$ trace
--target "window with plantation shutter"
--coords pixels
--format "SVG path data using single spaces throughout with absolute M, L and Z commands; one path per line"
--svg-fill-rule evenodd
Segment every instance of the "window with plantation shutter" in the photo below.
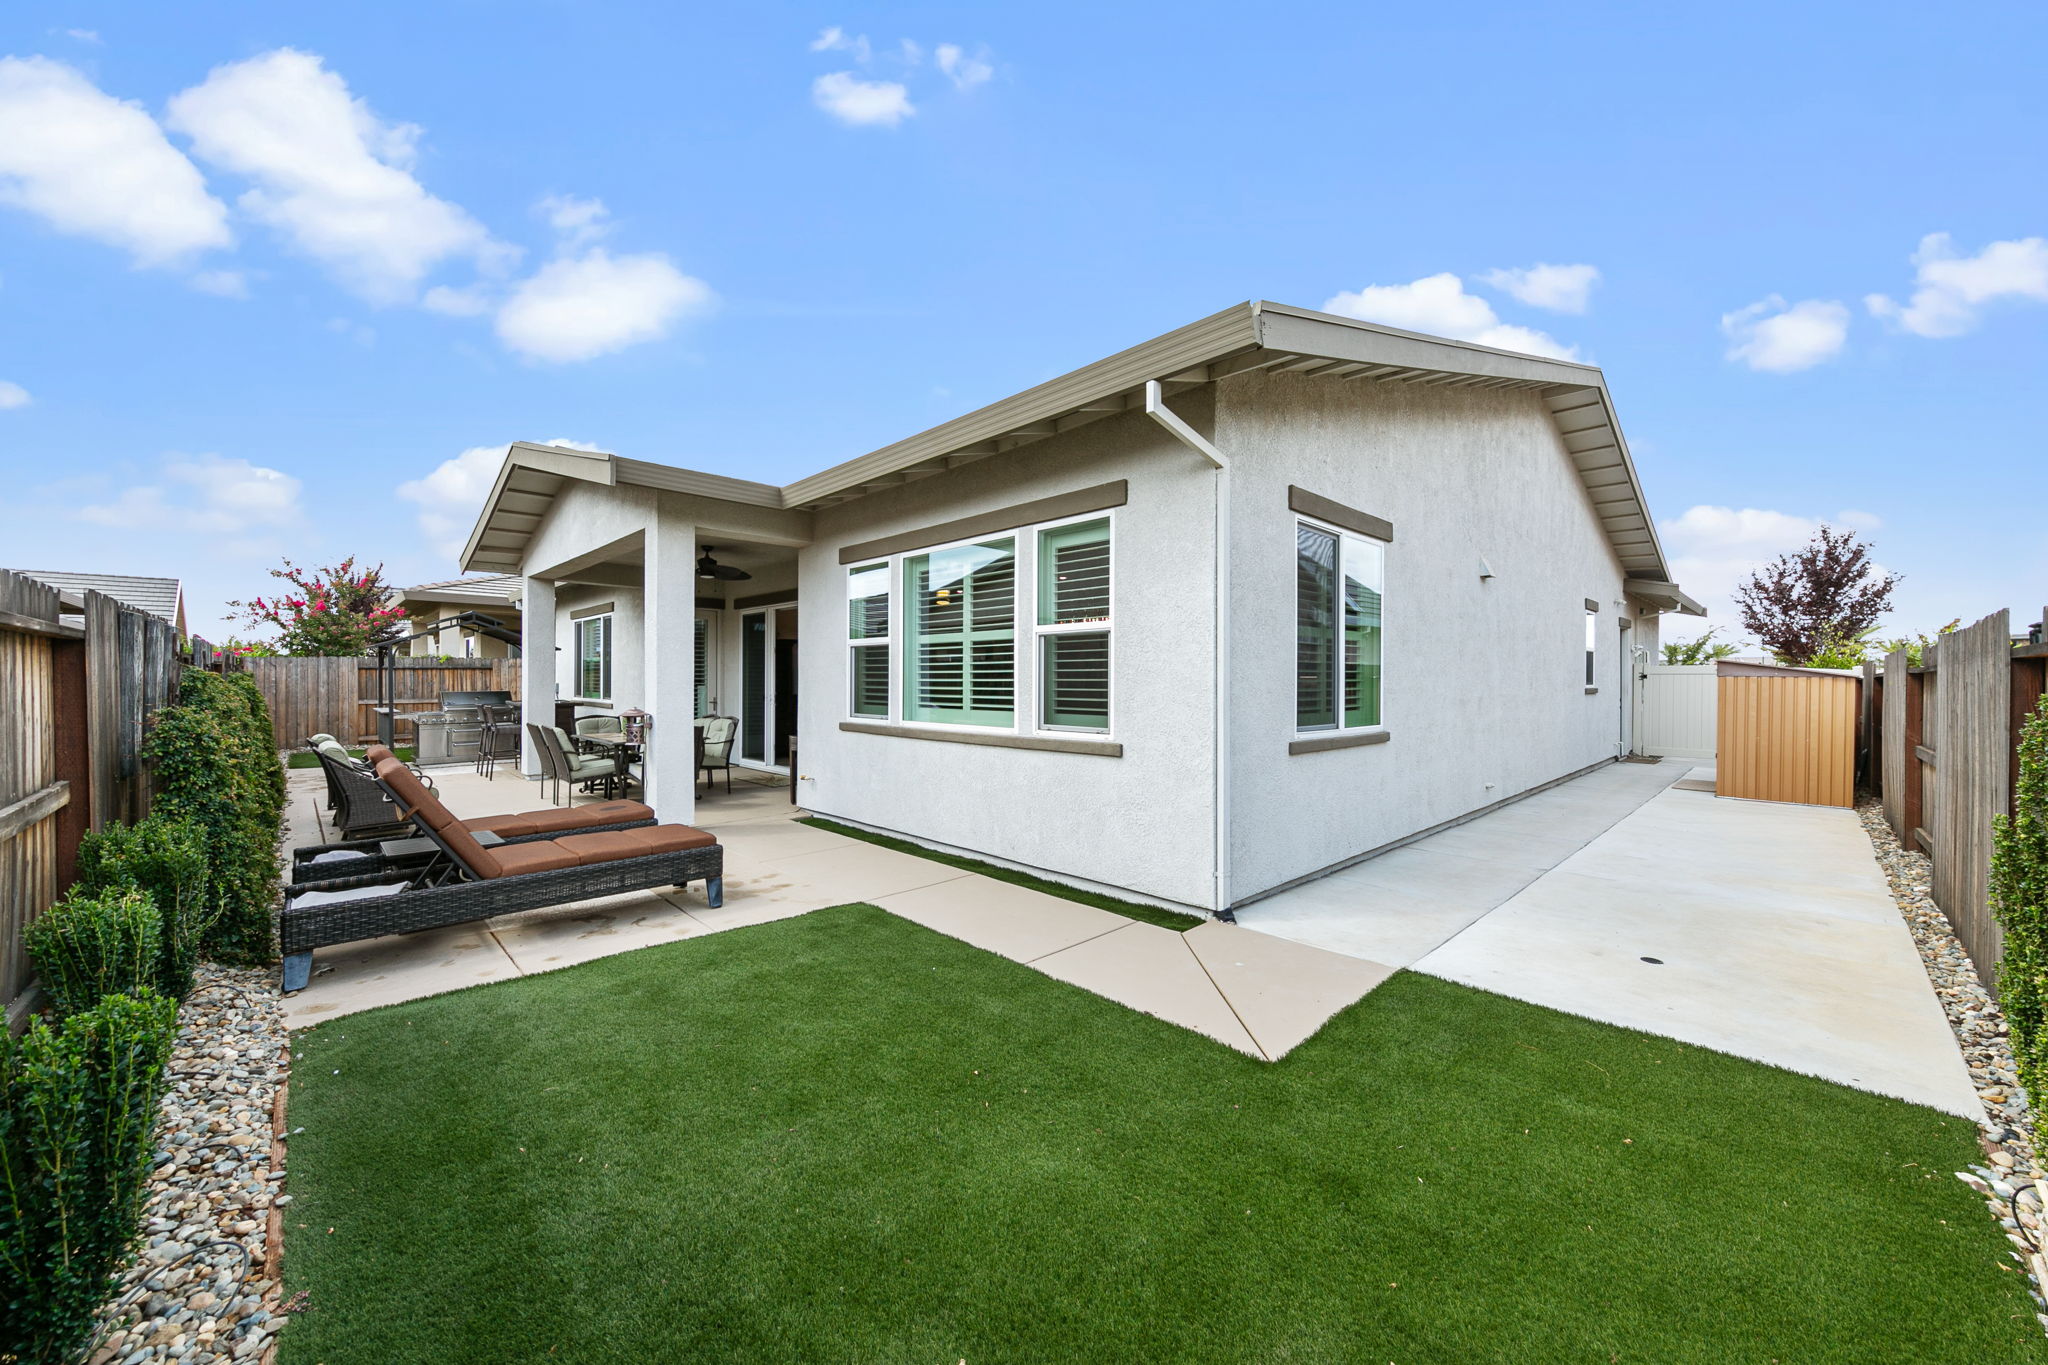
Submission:
M 1110 727 L 1111 523 L 1106 517 L 1086 522 L 1041 530 L 1038 545 L 1038 611 L 1040 714 L 1043 727 L 1107 732 Z
M 611 695 L 611 669 L 612 615 L 604 614 L 585 618 L 577 622 L 578 654 L 577 696 L 584 699 L 609 700 Z
M 891 623 L 890 616 L 890 570 L 886 562 L 849 571 L 850 715 L 885 718 L 890 714 L 889 695 Z
M 1002 726 L 1013 725 L 1016 659 L 1016 565 L 1014 540 L 1005 538 L 911 556 L 903 560 L 902 591 L 908 608 L 904 625 L 904 719 L 943 724 Z
M 1376 728 L 1382 724 L 1384 545 L 1379 541 L 1301 521 L 1296 526 L 1296 730 L 1301 732 Z

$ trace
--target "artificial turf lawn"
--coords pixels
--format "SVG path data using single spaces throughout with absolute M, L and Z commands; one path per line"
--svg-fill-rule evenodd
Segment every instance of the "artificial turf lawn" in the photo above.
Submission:
M 285 1365 L 630 1361 L 1085 1362 L 2009 1362 L 2048 1355 L 1995 1223 L 1952 1174 L 1976 1151 L 1966 1120 L 1411 974 L 1397 975 L 1277 1065 L 1261 1062 L 872 908 L 851 905 L 343 1018 L 296 1037 L 290 1091 L 285 1290 L 310 1296 L 281 1338 Z
M 862 841 L 1010 883 L 1183 933 L 1206 921 L 1201 917 L 1095 893 L 1020 871 L 960 855 L 933 850 L 913 842 L 869 831 L 820 817 L 802 817 L 798 822 Z

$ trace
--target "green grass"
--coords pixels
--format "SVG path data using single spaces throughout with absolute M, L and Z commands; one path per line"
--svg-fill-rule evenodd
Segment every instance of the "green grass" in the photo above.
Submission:
M 848 906 L 340 1019 L 298 1036 L 291 1085 L 285 1288 L 310 1300 L 282 1336 L 285 1365 L 444 1365 L 448 1362 L 1402 1362 L 2018 1362 L 2048 1354 L 1996 1226 L 1952 1173 L 1974 1155 L 1971 1124 L 1939 1113 L 1413 975 L 1397 975 L 1280 1063 L 1266 1064 L 866 906 Z
M 1182 933 L 1204 922 L 1202 917 L 1098 894 L 1027 873 L 964 856 L 939 852 L 912 842 L 872 832 L 820 817 L 804 817 L 798 821 L 824 830 L 975 873 Z
M 287 767 L 293 769 L 313 768 L 318 766 L 318 756 L 308 749 L 288 754 L 285 761 Z M 394 755 L 402 762 L 411 763 L 414 757 L 414 750 L 409 747 L 398 747 L 393 750 Z M 351 748 L 346 750 L 352 758 L 362 758 L 365 751 L 361 748 Z

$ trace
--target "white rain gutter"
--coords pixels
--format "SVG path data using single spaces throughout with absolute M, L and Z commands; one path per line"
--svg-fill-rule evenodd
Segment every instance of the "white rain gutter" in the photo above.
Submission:
M 1214 748 L 1213 826 L 1214 855 L 1212 911 L 1220 918 L 1229 917 L 1231 902 L 1230 867 L 1230 628 L 1230 503 L 1227 459 L 1215 446 L 1166 405 L 1160 380 L 1145 382 L 1143 412 L 1210 463 L 1214 472 L 1214 583 Z

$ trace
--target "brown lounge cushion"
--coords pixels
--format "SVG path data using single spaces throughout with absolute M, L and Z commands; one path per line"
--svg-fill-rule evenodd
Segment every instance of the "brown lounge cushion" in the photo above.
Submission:
M 557 839 L 501 846 L 489 851 L 498 871 L 482 874 L 490 877 L 514 876 L 681 851 L 714 845 L 715 835 L 684 825 L 662 825 L 619 831 L 567 835 Z
M 651 821 L 656 817 L 651 808 L 639 802 L 616 800 L 578 806 L 549 808 L 528 812 L 487 816 L 461 820 L 459 824 L 472 833 L 489 832 L 506 839 L 574 832 L 598 825 L 624 824 Z

